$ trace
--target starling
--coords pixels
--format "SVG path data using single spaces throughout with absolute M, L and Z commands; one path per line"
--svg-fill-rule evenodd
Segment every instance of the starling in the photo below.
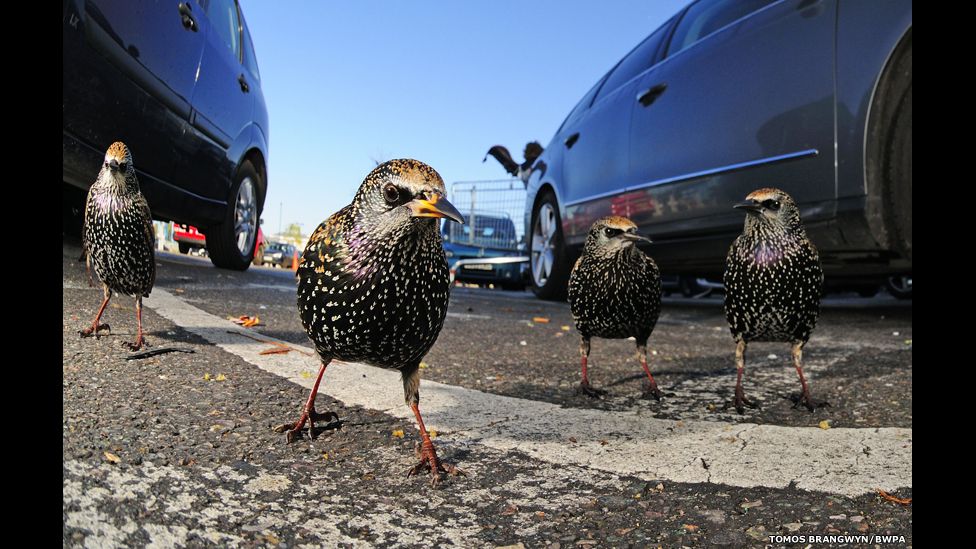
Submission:
M 141 318 L 143 297 L 148 297 L 155 281 L 155 236 L 149 205 L 141 193 L 130 152 L 123 142 L 115 142 L 107 150 L 102 167 L 87 196 L 82 239 L 82 244 L 89 275 L 92 267 L 102 283 L 104 299 L 90 327 L 80 331 L 81 337 L 98 336 L 99 331 L 110 327 L 99 322 L 113 292 L 135 297 L 138 332 L 135 342 L 128 344 L 130 349 L 138 350 L 145 344 Z
M 420 463 L 407 472 L 412 475 L 429 469 L 433 485 L 439 481 L 441 472 L 457 474 L 455 466 L 439 460 L 419 412 L 419 364 L 436 340 L 447 313 L 450 286 L 449 273 L 439 229 L 440 217 L 463 223 L 462 215 L 445 199 L 445 183 L 434 169 L 416 160 L 400 159 L 380 164 L 366 177 L 351 203 L 321 223 L 311 237 L 299 264 L 297 301 L 300 318 L 322 361 L 320 371 L 298 421 L 276 427 L 290 443 L 308 422 L 309 436 L 314 436 L 314 421 L 337 419 L 336 413 L 317 413 L 313 405 L 324 370 L 332 360 L 361 362 L 401 372 L 406 403 L 414 411 L 422 440 Z
M 526 144 L 523 153 L 525 160 L 521 165 L 515 162 L 507 148 L 501 145 L 492 146 L 483 159 L 484 163 L 489 155 L 494 157 L 503 167 L 509 174 L 527 183 L 530 176 L 533 170 L 533 166 L 544 150 L 540 143 L 535 140 Z
M 587 373 L 587 362 L 590 349 L 590 340 L 593 336 L 611 339 L 635 337 L 639 361 L 648 379 L 642 397 L 659 399 L 662 395 L 647 365 L 647 341 L 659 317 L 661 306 L 661 288 L 660 273 L 655 262 L 636 247 L 637 242 L 651 240 L 638 234 L 636 225 L 626 217 L 610 216 L 598 220 L 593 224 L 587 236 L 582 254 L 572 270 L 569 281 L 568 296 L 576 326 L 581 335 L 580 349 L 582 373 L 582 380 L 577 392 L 594 397 L 604 393 L 590 385 Z
M 802 394 L 797 402 L 814 411 L 814 406 L 801 367 L 802 351 L 818 321 L 823 274 L 817 250 L 805 233 L 796 204 L 789 195 L 779 189 L 765 188 L 754 191 L 733 207 L 746 210 L 744 231 L 733 243 L 728 254 L 724 279 L 726 291 L 725 311 L 736 346 L 737 382 L 735 392 L 735 408 L 741 415 L 744 404 L 755 407 L 754 403 L 743 396 L 742 379 L 747 344 L 752 341 L 790 342 L 792 346 L 792 359 L 802 387 Z

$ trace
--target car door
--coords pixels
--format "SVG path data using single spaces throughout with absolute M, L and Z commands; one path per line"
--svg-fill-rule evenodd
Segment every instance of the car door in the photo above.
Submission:
M 633 219 L 655 238 L 740 231 L 743 217 L 730 206 L 758 187 L 776 186 L 790 192 L 805 210 L 807 222 L 830 216 L 835 193 L 834 174 L 833 48 L 836 2 L 832 0 L 701 0 L 690 6 L 676 26 L 665 59 L 642 76 L 634 101 L 630 135 L 630 178 L 628 189 L 632 202 L 647 205 Z
M 563 204 L 567 208 L 563 223 L 564 235 L 570 245 L 582 239 L 595 219 L 608 213 L 602 209 L 595 209 L 585 206 L 594 200 L 621 191 L 626 185 L 629 167 L 629 150 L 628 143 L 633 105 L 640 74 L 656 60 L 670 24 L 666 24 L 645 39 L 616 65 L 605 79 L 588 110 L 575 122 L 561 132 L 559 146 L 564 147 L 562 154 Z
M 231 145 L 252 119 L 254 95 L 250 87 L 256 81 L 243 66 L 243 23 L 236 0 L 209 0 L 202 25 L 206 27 L 206 40 L 201 61 L 199 75 L 192 99 L 193 112 L 190 121 L 195 138 L 187 140 L 186 162 L 179 167 L 182 177 L 191 183 L 198 194 L 221 200 L 227 199 L 238 159 L 229 158 L 227 154 Z
M 190 104 L 205 39 L 195 20 L 203 15 L 196 3 L 165 0 L 154 2 L 136 2 L 125 0 L 87 0 L 84 4 L 86 44 L 98 54 L 86 55 L 80 51 L 65 51 L 64 110 L 65 129 L 102 153 L 114 141 L 123 139 L 131 150 L 139 173 L 167 181 L 171 178 L 175 146 L 190 115 Z M 73 19 L 68 24 L 77 27 L 77 20 Z M 150 185 L 150 194 L 157 189 Z

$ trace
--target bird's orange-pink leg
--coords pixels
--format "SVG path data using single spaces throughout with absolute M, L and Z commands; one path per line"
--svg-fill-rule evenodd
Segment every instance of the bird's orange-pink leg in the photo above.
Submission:
M 590 352 L 590 339 L 582 336 L 580 345 L 581 367 L 581 382 L 576 390 L 576 394 L 581 394 L 595 398 L 600 396 L 606 393 L 606 391 L 592 387 L 588 379 L 588 372 L 587 368 L 588 362 L 588 356 Z
M 796 403 L 794 407 L 801 405 L 807 408 L 810 412 L 814 412 L 817 407 L 830 407 L 829 403 L 825 402 L 814 403 L 811 397 L 802 369 L 802 350 L 804 343 L 798 342 L 793 344 L 792 351 L 793 362 L 801 384 L 802 392 L 800 398 Z
M 109 324 L 100 324 L 99 322 L 111 297 L 112 293 L 107 285 L 103 285 L 104 298 L 92 324 L 89 328 L 79 331 L 80 337 L 89 337 L 94 335 L 97 339 L 99 330 L 110 330 Z
M 748 406 L 752 408 L 758 408 L 758 405 L 753 401 L 745 397 L 742 386 L 742 380 L 745 363 L 745 354 L 747 345 L 744 339 L 737 342 L 735 358 L 737 371 L 737 381 L 735 391 L 735 395 L 734 406 L 739 414 L 744 414 L 744 407 Z
M 412 402 L 410 406 L 415 415 L 422 440 L 420 451 L 420 462 L 408 471 L 407 476 L 412 476 L 418 474 L 422 471 L 429 470 L 431 474 L 431 486 L 435 488 L 440 481 L 440 473 L 445 473 L 454 476 L 465 473 L 452 464 L 439 460 L 436 451 L 425 426 L 417 402 Z
M 647 364 L 647 351 L 646 344 L 642 345 L 638 344 L 638 353 L 642 368 L 646 375 L 649 381 L 648 385 L 644 389 L 642 396 L 644 398 L 653 398 L 656 400 L 660 400 L 663 394 L 659 389 Z
M 320 420 L 339 421 L 338 415 L 333 412 L 317 413 L 314 406 L 315 401 L 321 380 L 326 369 L 331 360 L 324 360 L 321 365 L 318 375 L 305 404 L 301 415 L 298 420 L 293 423 L 286 423 L 273 428 L 277 432 L 285 432 L 287 444 L 293 442 L 300 433 L 302 428 L 308 423 L 309 439 L 314 438 L 314 428 L 315 422 Z
M 137 334 L 137 338 L 135 342 L 127 344 L 128 348 L 133 351 L 137 351 L 144 346 L 149 346 L 144 337 L 142 322 L 142 296 L 138 296 L 136 299 L 136 311 L 138 331 Z

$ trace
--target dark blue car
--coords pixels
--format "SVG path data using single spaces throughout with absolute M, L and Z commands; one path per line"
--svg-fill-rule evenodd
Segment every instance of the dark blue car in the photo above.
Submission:
M 524 290 L 526 283 L 526 274 L 522 248 L 513 220 L 506 213 L 476 211 L 463 213 L 464 224 L 444 222 L 442 226 L 442 238 L 453 280 L 485 286 L 491 284 L 510 290 Z
M 908 0 L 696 0 L 653 32 L 596 83 L 569 114 L 537 162 L 528 183 L 525 216 L 534 291 L 543 298 L 564 296 L 570 270 L 592 222 L 610 213 L 629 217 L 655 241 L 649 249 L 665 273 L 719 276 L 731 241 L 742 231 L 743 215 L 730 207 L 756 188 L 772 186 L 786 190 L 799 202 L 809 235 L 819 248 L 827 275 L 857 278 L 912 273 L 912 2 Z
M 267 190 L 268 118 L 254 48 L 243 14 L 235 0 L 142 1 L 120 0 L 63 0 L 63 165 L 65 229 L 80 225 L 78 205 L 98 172 L 106 147 L 117 139 L 125 142 L 132 152 L 142 188 L 155 218 L 196 226 L 206 235 L 208 253 L 216 266 L 244 271 L 250 264 L 254 253 L 260 216 Z

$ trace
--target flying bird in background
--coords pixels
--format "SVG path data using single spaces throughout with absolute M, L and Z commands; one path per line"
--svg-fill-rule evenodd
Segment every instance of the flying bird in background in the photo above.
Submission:
M 536 141 L 532 141 L 527 144 L 524 149 L 523 155 L 525 159 L 523 163 L 519 164 L 514 161 L 506 147 L 499 145 L 492 146 L 488 151 L 483 159 L 484 163 L 489 155 L 495 158 L 504 168 L 509 174 L 520 179 L 527 184 L 529 178 L 533 170 L 533 166 L 544 150 L 540 143 Z

